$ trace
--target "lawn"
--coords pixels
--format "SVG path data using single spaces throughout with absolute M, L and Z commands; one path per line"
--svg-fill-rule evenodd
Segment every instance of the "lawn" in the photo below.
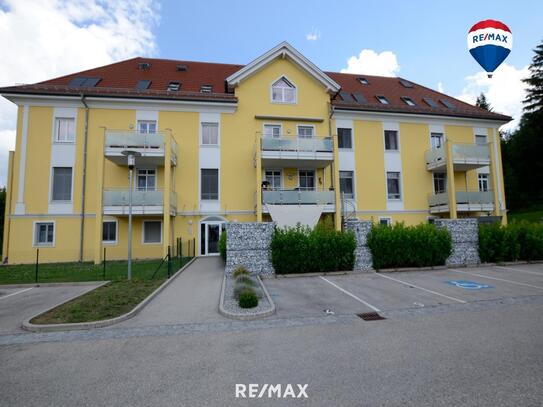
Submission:
M 536 208 L 523 210 L 513 210 L 508 213 L 508 222 L 516 221 L 520 221 L 537 222 L 541 222 L 543 218 L 543 207 Z
M 65 282 L 75 282 L 109 280 L 116 281 L 126 279 L 127 275 L 127 261 L 111 261 L 106 263 L 105 270 L 103 264 L 97 265 L 89 262 L 85 263 L 44 263 L 39 265 L 38 270 L 38 283 Z M 34 264 L 28 264 L 26 265 L 10 265 L 0 266 L 0 284 L 11 284 L 36 283 L 36 269 Z M 132 273 L 134 278 L 146 280 L 151 278 L 159 266 L 161 267 L 156 273 L 155 278 L 163 278 L 167 276 L 167 261 L 161 265 L 161 259 L 155 260 L 146 260 L 134 261 L 132 264 Z M 172 258 L 172 274 L 190 259 L 189 258 Z

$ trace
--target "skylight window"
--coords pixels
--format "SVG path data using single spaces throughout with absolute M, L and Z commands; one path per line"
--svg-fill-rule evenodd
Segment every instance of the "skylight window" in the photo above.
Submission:
M 136 89 L 139 90 L 144 90 L 148 89 L 151 83 L 151 81 L 149 80 L 139 80 L 136 85 Z
M 416 106 L 416 103 L 409 97 L 402 97 L 402 100 L 408 105 L 414 107 L 412 106 Z
M 360 84 L 365 85 L 369 85 L 369 81 L 366 78 L 362 77 L 358 77 L 357 79 Z
M 358 92 L 353 92 L 353 96 L 356 101 L 357 102 L 361 104 L 366 104 L 367 102 L 366 98 L 360 93 Z
M 180 64 L 176 66 L 176 71 L 178 71 L 183 72 L 188 70 L 188 69 L 187 65 L 181 64 Z
M 77 77 L 73 79 L 72 79 L 68 85 L 68 86 L 73 87 L 93 87 L 102 79 L 98 77 Z
M 376 95 L 376 97 L 379 101 L 381 104 L 385 104 L 386 105 L 390 104 L 390 103 L 386 97 L 382 95 Z
M 401 80 L 399 81 L 404 87 L 408 88 L 412 88 L 414 87 L 413 83 L 410 82 L 403 79 L 399 79 Z
M 212 85 L 201 85 L 200 90 L 201 93 L 212 93 Z
M 424 97 L 423 99 L 426 104 L 433 108 L 437 108 L 438 106 L 436 102 L 432 99 L 428 97 Z
M 440 102 L 445 106 L 450 109 L 455 109 L 456 107 L 453 103 L 449 101 L 444 99 L 440 99 Z
M 170 81 L 168 86 L 167 89 L 169 91 L 179 91 L 181 86 L 181 83 L 177 81 Z
M 152 65 L 148 62 L 140 62 L 138 65 L 138 69 L 143 70 L 149 70 L 151 66 Z
M 354 101 L 350 93 L 343 91 L 341 91 L 340 94 L 341 99 L 344 101 L 348 102 L 352 102 Z

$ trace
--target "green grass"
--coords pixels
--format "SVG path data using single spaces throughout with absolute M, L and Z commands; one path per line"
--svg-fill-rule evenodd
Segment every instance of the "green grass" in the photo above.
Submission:
M 101 287 L 71 301 L 53 309 L 46 313 L 34 318 L 31 322 L 37 324 L 74 323 L 95 321 L 113 318 L 119 316 L 128 312 L 143 300 L 161 284 L 165 281 L 165 278 L 150 280 L 142 280 L 138 279 L 130 281 L 125 280 L 115 281 L 105 286 Z
M 516 221 L 526 221 L 530 222 L 535 223 L 541 222 L 543 218 L 543 207 L 539 207 L 535 208 L 522 210 L 514 210 L 509 212 L 507 216 L 509 222 Z
M 61 282 L 75 282 L 109 280 L 114 281 L 119 281 L 127 278 L 127 261 L 112 261 L 106 263 L 105 279 L 102 265 L 96 265 L 90 262 L 84 263 L 48 263 L 40 264 L 38 270 L 38 282 L 42 283 Z M 0 284 L 14 284 L 35 283 L 35 264 L 28 264 L 26 265 L 12 265 L 0 266 Z M 156 260 L 134 261 L 132 264 L 132 272 L 134 279 L 145 280 L 149 280 L 162 261 L 158 259 Z M 172 274 L 183 265 L 191 258 L 184 258 L 180 263 L 180 259 L 172 258 Z M 167 276 L 167 264 L 165 261 L 156 274 L 155 278 L 163 278 Z

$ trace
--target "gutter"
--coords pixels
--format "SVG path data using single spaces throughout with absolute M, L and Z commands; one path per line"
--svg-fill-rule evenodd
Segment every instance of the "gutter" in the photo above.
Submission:
M 83 262 L 84 242 L 85 213 L 86 183 L 87 156 L 88 140 L 88 128 L 89 112 L 89 108 L 85 100 L 85 95 L 81 94 L 80 99 L 85 108 L 84 136 L 83 155 L 82 182 L 82 194 L 80 228 L 80 240 L 79 261 Z

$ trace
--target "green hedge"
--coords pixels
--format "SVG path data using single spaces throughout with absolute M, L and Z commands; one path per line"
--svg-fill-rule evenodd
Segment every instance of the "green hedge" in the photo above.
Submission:
M 423 267 L 443 265 L 452 251 L 452 241 L 449 232 L 444 229 L 438 229 L 432 224 L 421 224 L 414 226 L 406 226 L 402 223 L 397 223 L 393 226 L 374 225 L 369 233 L 367 244 L 372 254 L 373 260 L 373 268 L 378 269 L 404 267 Z
M 223 231 L 220 236 L 219 241 L 219 251 L 220 255 L 225 263 L 226 261 L 226 250 L 227 238 L 226 231 Z
M 312 230 L 306 227 L 299 226 L 292 228 L 276 228 L 272 237 L 271 246 L 271 257 L 273 266 L 277 274 L 301 273 L 352 270 L 354 265 L 355 257 L 356 240 L 353 232 L 343 232 L 337 231 L 330 227 L 320 224 Z
M 524 222 L 514 222 L 505 226 L 498 223 L 479 225 L 479 255 L 482 262 L 497 262 L 523 260 L 543 260 L 543 224 Z

